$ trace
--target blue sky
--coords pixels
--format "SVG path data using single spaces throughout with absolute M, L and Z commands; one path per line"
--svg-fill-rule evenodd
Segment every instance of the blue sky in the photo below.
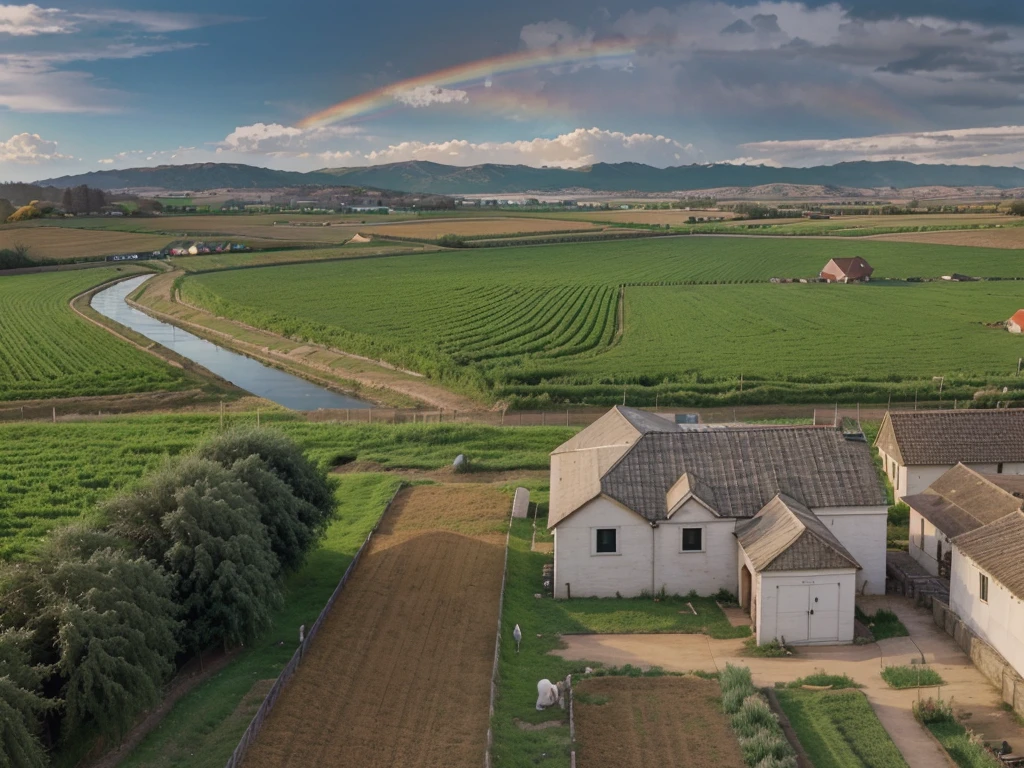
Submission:
M 1024 4 L 1015 0 L 696 0 L 671 3 L 565 0 L 394 2 L 387 4 L 315 1 L 220 0 L 135 3 L 79 0 L 49 0 L 38 4 L 0 4 L 0 179 L 29 180 L 98 169 L 187 162 L 227 161 L 298 170 L 421 159 L 460 165 L 494 162 L 571 167 L 596 162 L 638 161 L 661 166 L 697 162 L 736 162 L 806 165 L 870 158 L 1019 166 L 1024 158 Z M 441 83 L 440 71 L 519 52 L 529 55 L 574 50 L 585 52 L 574 60 L 507 72 L 470 67 L 467 81 Z M 297 127 L 304 117 L 389 85 L 375 110 L 305 128 Z M 586 51 L 610 48 L 614 54 L 590 57 Z M 415 89 L 400 84 L 417 77 Z

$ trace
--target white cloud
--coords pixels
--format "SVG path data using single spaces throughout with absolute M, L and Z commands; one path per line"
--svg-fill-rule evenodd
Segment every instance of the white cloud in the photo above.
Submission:
M 20 5 L 8 5 L 0 4 L 0 34 L 6 34 L 14 36 L 33 36 L 45 34 L 65 34 L 75 31 L 75 26 L 72 20 L 68 19 L 62 10 L 54 8 L 43 8 L 34 4 Z
M 363 132 L 356 126 L 332 126 L 304 129 L 273 123 L 256 123 L 251 125 L 238 127 L 221 142 L 217 146 L 217 153 L 228 153 L 233 152 L 249 154 L 274 155 L 290 154 L 307 154 L 311 152 L 326 151 L 337 144 L 339 139 L 356 136 Z
M 553 20 L 523 26 L 519 38 L 528 49 L 543 49 L 558 45 L 579 45 L 591 42 L 595 36 L 593 30 L 579 30 L 569 23 L 559 20 Z
M 37 134 L 32 134 L 26 133 L 16 134 L 6 141 L 0 141 L 0 163 L 5 162 L 23 164 L 39 164 L 61 160 L 72 160 L 72 156 L 59 153 L 57 142 L 44 139 Z
M 112 158 L 104 158 L 98 160 L 97 163 L 103 165 L 109 165 L 114 163 L 116 161 Z
M 360 154 L 346 153 L 348 160 L 357 165 L 384 163 L 413 160 L 426 160 L 457 165 L 472 165 L 484 163 L 542 165 L 565 167 L 578 167 L 600 162 L 623 162 L 628 161 L 664 166 L 690 162 L 692 147 L 665 136 L 642 133 L 628 134 L 596 128 L 580 128 L 557 137 L 503 142 L 475 142 L 457 139 L 441 142 L 408 141 Z
M 834 139 L 809 139 L 786 141 L 762 141 L 741 145 L 741 150 L 752 153 L 751 162 L 755 156 L 767 157 L 787 165 L 810 165 L 862 160 L 903 160 L 915 163 L 985 165 L 1001 166 L 1010 165 L 1024 165 L 1024 126 L 1011 125 L 999 127 L 987 127 L 942 131 L 914 132 Z
M 469 99 L 467 92 L 463 90 L 449 89 L 431 85 L 424 85 L 407 90 L 395 93 L 394 98 L 401 103 L 416 108 L 428 106 L 432 104 L 468 103 Z
M 241 17 L 169 12 L 139 11 L 119 9 L 107 11 L 97 11 L 70 14 L 74 19 L 106 25 L 123 25 L 135 27 L 146 32 L 160 34 L 191 30 L 226 23 L 242 21 Z
M 781 163 L 771 158 L 743 157 L 739 157 L 722 161 L 721 164 L 732 165 L 748 165 L 757 166 L 782 167 Z

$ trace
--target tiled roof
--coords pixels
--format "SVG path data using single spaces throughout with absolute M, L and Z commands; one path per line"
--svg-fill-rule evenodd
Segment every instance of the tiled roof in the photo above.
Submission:
M 667 493 L 686 471 L 701 479 L 701 485 L 712 488 L 718 514 L 727 517 L 750 518 L 777 494 L 783 493 L 811 507 L 878 506 L 887 503 L 866 442 L 845 439 L 839 431 L 826 427 L 748 427 L 712 430 L 685 430 L 669 433 L 649 433 L 638 440 L 600 481 L 602 492 L 653 522 L 667 517 Z
M 1009 320 L 1021 327 L 1024 327 L 1024 309 L 1020 309 L 1015 312 Z
M 1024 513 L 1014 512 L 994 522 L 958 537 L 953 542 L 959 550 L 1019 599 L 1024 599 L 1024 522 Z
M 623 406 L 616 406 L 552 452 L 563 453 L 581 449 L 600 448 L 616 445 L 628 446 L 633 444 L 641 435 L 654 431 L 674 431 L 678 429 L 676 424 L 654 414 Z
M 891 412 L 886 414 L 875 445 L 905 465 L 953 465 L 959 462 L 974 463 L 1024 462 L 1024 409 L 974 410 L 964 410 Z
M 770 571 L 809 570 L 861 568 L 855 559 L 813 512 L 795 500 L 784 495 L 777 495 L 762 508 L 755 517 L 738 525 L 736 531 L 737 539 L 754 568 L 757 572 Z
M 959 464 L 946 472 L 923 493 L 906 497 L 902 500 L 950 538 L 975 530 L 1021 508 L 1022 499 L 1000 486 L 1000 479 L 1015 477 L 1004 475 L 983 475 Z M 1024 478 L 1017 478 L 1003 483 L 1011 488 L 1021 485 Z
M 862 258 L 856 256 L 851 258 L 836 258 L 831 260 L 831 263 L 838 267 L 842 274 L 851 279 L 857 279 L 861 277 L 870 276 L 873 272 L 873 268 Z M 828 265 L 826 265 L 826 269 L 822 272 L 827 271 Z

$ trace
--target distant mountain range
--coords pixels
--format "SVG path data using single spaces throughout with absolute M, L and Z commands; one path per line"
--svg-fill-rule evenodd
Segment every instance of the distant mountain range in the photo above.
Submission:
M 63 187 L 85 184 L 106 189 L 142 188 L 197 191 L 227 188 L 245 189 L 308 186 L 349 186 L 434 194 L 489 194 L 572 191 L 669 193 L 731 187 L 751 187 L 772 184 L 816 185 L 839 188 L 989 187 L 1008 189 L 1024 187 L 1024 168 L 950 165 L 922 165 L 899 161 L 842 163 L 830 166 L 795 168 L 715 164 L 659 168 L 637 163 L 601 163 L 578 169 L 539 168 L 522 165 L 488 164 L 464 167 L 421 161 L 412 161 L 365 167 L 326 169 L 305 173 L 274 170 L 240 164 L 212 163 L 101 171 L 40 181 L 39 184 Z

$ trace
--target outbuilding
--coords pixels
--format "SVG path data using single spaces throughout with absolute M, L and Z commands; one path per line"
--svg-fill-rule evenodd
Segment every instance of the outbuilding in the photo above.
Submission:
M 1020 309 L 1007 321 L 1006 326 L 1007 330 L 1011 333 L 1018 334 L 1024 332 L 1024 309 Z
M 909 554 L 932 575 L 949 578 L 952 564 L 952 542 L 955 537 L 973 531 L 1021 509 L 1024 489 L 1024 475 L 982 474 L 962 464 L 957 464 L 932 483 L 923 493 L 904 497 L 903 501 L 910 507 L 909 540 Z
M 1020 675 L 1024 675 L 1024 556 L 1024 513 L 1017 511 L 954 539 L 950 600 L 950 609 L 978 636 L 994 648 Z
M 930 411 L 892 411 L 885 414 L 874 444 L 882 461 L 883 467 L 892 484 L 897 502 L 905 496 L 922 493 L 943 474 L 959 462 L 983 474 L 1024 474 L 1024 409 L 962 409 Z
M 820 278 L 826 282 L 835 283 L 867 282 L 873 273 L 873 269 L 863 258 L 862 257 L 845 258 L 831 259 L 820 272 Z

